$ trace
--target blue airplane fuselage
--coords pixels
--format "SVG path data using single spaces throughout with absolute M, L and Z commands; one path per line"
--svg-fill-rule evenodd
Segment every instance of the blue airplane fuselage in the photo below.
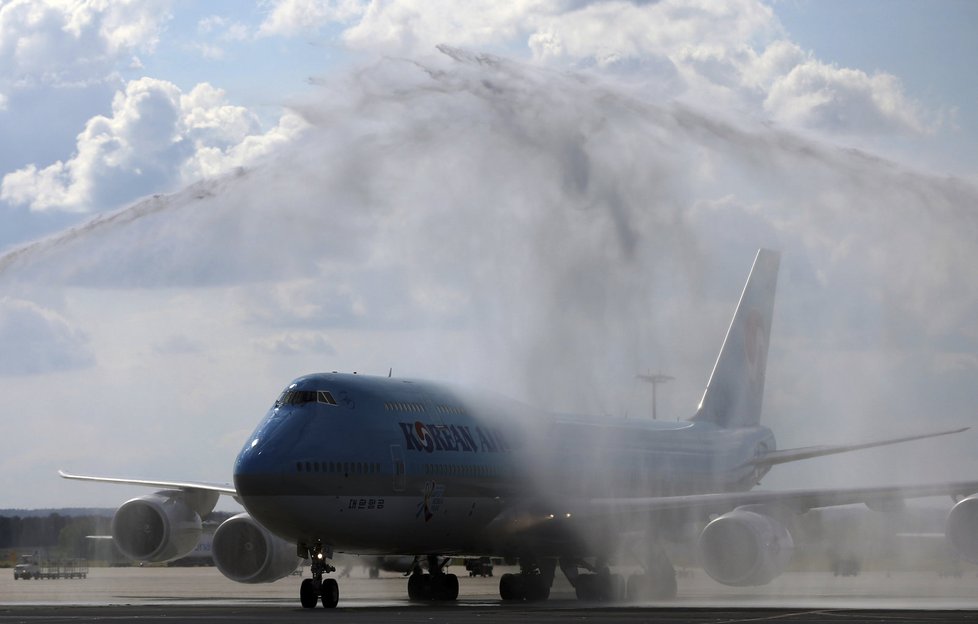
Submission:
M 529 518 L 559 516 L 575 502 L 601 498 L 695 494 L 750 489 L 760 476 L 748 460 L 775 447 L 772 433 L 762 426 L 726 429 L 707 422 L 673 422 L 565 417 L 529 407 L 503 397 L 429 382 L 329 373 L 300 377 L 288 387 L 246 443 L 235 462 L 234 481 L 241 502 L 258 521 L 278 535 L 301 543 L 326 542 L 339 551 L 363 553 L 505 553 L 509 524 L 523 511 Z

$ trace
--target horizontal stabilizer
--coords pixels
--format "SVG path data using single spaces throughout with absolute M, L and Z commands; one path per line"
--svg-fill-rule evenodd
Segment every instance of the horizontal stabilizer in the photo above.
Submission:
M 765 467 L 807 459 L 849 452 L 928 438 L 960 433 L 966 431 L 969 427 L 936 432 L 853 445 L 817 446 L 812 446 L 793 449 L 787 449 L 772 451 L 751 460 L 746 464 L 761 467 Z

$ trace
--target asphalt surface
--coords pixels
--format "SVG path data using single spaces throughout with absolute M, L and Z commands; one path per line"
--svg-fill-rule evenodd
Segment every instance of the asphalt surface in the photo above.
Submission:
M 970 566 L 961 577 L 939 577 L 935 572 L 865 573 L 855 577 L 836 577 L 827 573 L 787 573 L 762 588 L 728 588 L 715 583 L 698 570 L 681 574 L 679 598 L 667 604 L 617 605 L 578 602 L 566 581 L 558 576 L 551 600 L 543 603 L 510 603 L 498 599 L 498 578 L 461 578 L 461 596 L 456 603 L 429 604 L 409 602 L 406 598 L 406 578 L 390 573 L 370 580 L 363 569 L 354 569 L 351 578 L 341 578 L 339 608 L 306 610 L 298 606 L 298 576 L 263 585 L 242 585 L 228 581 L 214 568 L 125 568 L 93 569 L 86 580 L 13 581 L 11 570 L 0 570 L 0 622 L 57 623 L 102 620 L 180 623 L 185 622 L 283 622 L 328 619 L 333 622 L 411 622 L 464 624 L 470 622 L 482 624 L 525 622 L 650 622 L 662 623 L 807 622 L 857 623 L 908 622 L 978 622 L 978 570 Z
M 504 607 L 416 607 L 406 608 L 384 607 L 341 607 L 328 611 L 321 609 L 313 611 L 287 606 L 145 606 L 83 607 L 63 605 L 54 607 L 0 607 L 0 622 L 53 623 L 106 620 L 179 623 L 184 622 L 258 623 L 321 620 L 336 622 L 446 624 L 512 624 L 516 622 L 585 622 L 677 624 L 763 622 L 813 623 L 817 622 L 878 624 L 893 622 L 975 622 L 975 611 L 868 610 L 826 609 L 694 608 L 582 608 L 570 605 L 554 605 L 548 608 Z

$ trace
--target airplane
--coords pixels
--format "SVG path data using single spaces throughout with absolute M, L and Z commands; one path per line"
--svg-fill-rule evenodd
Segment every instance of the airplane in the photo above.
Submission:
M 698 408 L 690 419 L 674 422 L 589 418 L 551 413 L 490 392 L 425 381 L 332 372 L 302 376 L 287 386 L 243 446 L 233 465 L 233 484 L 117 478 L 60 473 L 63 478 L 154 487 L 159 491 L 124 502 L 114 515 L 111 533 L 120 550 L 133 560 L 155 562 L 177 559 L 192 550 L 200 537 L 202 520 L 222 495 L 233 496 L 246 510 L 220 524 L 211 543 L 215 564 L 226 577 L 242 583 L 271 582 L 291 574 L 300 558 L 309 558 L 312 576 L 303 580 L 299 591 L 302 607 L 336 607 L 340 592 L 330 560 L 337 554 L 420 556 L 427 559 L 427 573 L 417 564 L 406 585 L 410 600 L 457 600 L 459 579 L 444 570 L 449 556 L 493 556 L 518 561 L 519 572 L 501 575 L 498 592 L 503 600 L 547 600 L 558 566 L 582 600 L 669 599 L 677 594 L 676 574 L 665 545 L 692 533 L 699 562 L 710 577 L 725 585 L 748 586 L 767 584 L 785 569 L 795 548 L 790 529 L 796 518 L 812 509 L 857 503 L 885 509 L 908 498 L 948 495 L 956 502 L 947 518 L 946 537 L 962 558 L 978 563 L 978 481 L 899 486 L 763 491 L 753 489 L 773 465 L 965 431 L 940 431 L 860 444 L 777 449 L 773 432 L 760 423 L 766 367 L 780 253 L 762 248 L 756 256 Z M 611 570 L 622 560 L 640 567 L 626 579 Z

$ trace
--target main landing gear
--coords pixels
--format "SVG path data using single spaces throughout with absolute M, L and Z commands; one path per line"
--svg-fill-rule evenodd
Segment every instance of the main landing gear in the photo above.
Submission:
M 541 566 L 533 561 L 520 558 L 520 574 L 506 573 L 500 579 L 499 592 L 502 599 L 507 601 L 514 600 L 543 601 L 549 598 L 555 570 L 555 561 L 551 559 L 546 559 Z
M 675 598 L 677 594 L 677 583 L 675 570 L 669 558 L 663 552 L 658 556 L 650 556 L 644 563 L 644 574 L 634 574 L 628 578 L 626 589 L 626 596 L 629 601 L 670 600 Z
M 661 546 L 654 545 L 643 562 L 644 573 L 630 575 L 626 582 L 622 576 L 611 572 L 605 561 L 599 559 L 593 566 L 582 560 L 560 560 L 560 567 L 574 587 L 578 599 L 582 601 L 603 602 L 665 600 L 675 598 L 677 591 L 676 575 L 671 562 Z M 584 568 L 588 572 L 581 573 L 578 568 Z
M 644 574 L 635 574 L 628 578 L 626 589 L 626 596 L 629 601 L 657 601 L 674 599 L 677 594 L 677 582 L 675 569 L 668 554 L 658 539 L 650 538 L 645 541 L 644 546 L 636 546 L 632 551 L 640 553 L 640 563 L 644 570 Z
M 560 559 L 560 566 L 562 571 L 574 587 L 577 598 L 582 601 L 614 602 L 623 600 L 625 592 L 625 584 L 621 576 L 611 573 L 610 569 L 601 558 L 593 566 L 583 560 L 574 560 Z M 579 568 L 584 568 L 587 572 L 580 572 Z
M 408 591 L 409 599 L 413 601 L 453 601 L 458 598 L 459 588 L 459 583 L 457 575 L 444 573 L 443 569 L 450 559 L 439 562 L 439 557 L 430 554 L 427 558 L 429 573 L 423 573 L 419 564 L 416 562 L 408 581 Z
M 304 608 L 315 608 L 321 598 L 324 608 L 335 608 L 338 602 L 339 590 L 337 581 L 332 578 L 323 579 L 324 574 L 335 571 L 335 567 L 325 562 L 326 558 L 332 554 L 318 542 L 313 547 L 306 549 L 306 553 L 311 563 L 310 570 L 313 578 L 303 580 L 300 587 L 300 602 Z M 300 551 L 304 549 L 301 545 Z

